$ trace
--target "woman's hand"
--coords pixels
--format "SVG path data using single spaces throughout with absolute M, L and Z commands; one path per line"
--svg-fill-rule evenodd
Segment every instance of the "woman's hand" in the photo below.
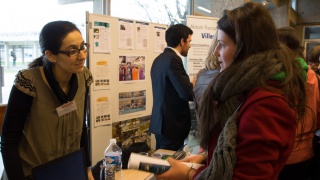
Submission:
M 191 155 L 181 160 L 178 160 L 182 162 L 187 162 L 201 164 L 206 160 L 204 156 L 200 154 L 196 154 L 198 155 Z
M 187 166 L 179 161 L 174 159 L 170 157 L 166 160 L 170 163 L 171 167 L 170 168 L 167 172 L 157 175 L 155 175 L 156 179 L 174 180 L 186 180 L 187 178 L 187 174 L 190 168 L 190 167 Z

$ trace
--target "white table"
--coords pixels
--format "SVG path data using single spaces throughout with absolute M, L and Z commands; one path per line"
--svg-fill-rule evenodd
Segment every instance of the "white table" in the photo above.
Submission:
M 131 169 L 124 169 L 116 173 L 115 176 L 115 180 L 156 180 L 153 173 L 148 172 L 144 171 L 137 170 Z

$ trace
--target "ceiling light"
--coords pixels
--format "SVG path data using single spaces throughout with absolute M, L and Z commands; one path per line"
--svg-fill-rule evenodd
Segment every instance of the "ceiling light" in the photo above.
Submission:
M 211 10 L 205 8 L 201 6 L 196 7 L 201 10 L 206 12 L 211 13 Z
M 263 6 L 267 6 L 269 4 L 269 0 L 264 0 L 261 2 Z

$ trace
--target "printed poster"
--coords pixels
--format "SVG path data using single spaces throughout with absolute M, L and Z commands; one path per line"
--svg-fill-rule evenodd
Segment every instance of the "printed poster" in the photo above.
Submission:
M 93 72 L 94 86 L 94 90 L 110 89 L 110 70 L 109 61 L 107 60 L 99 60 L 95 62 L 93 69 L 94 73 Z
M 136 22 L 136 49 L 139 50 L 148 50 L 149 48 L 149 23 L 140 22 Z
M 119 19 L 119 49 L 133 49 L 133 21 L 129 20 Z
M 187 16 L 187 26 L 191 28 L 193 31 L 191 46 L 188 52 L 187 61 L 187 68 L 188 66 L 187 72 L 190 78 L 190 81 L 192 81 L 194 77 L 199 71 L 205 67 L 205 62 L 206 58 L 208 55 L 209 48 L 212 41 L 216 32 L 217 26 L 217 22 L 218 18 L 194 16 L 189 15 L 191 16 Z
M 92 43 L 94 53 L 111 53 L 111 36 L 110 23 L 104 22 L 94 21 L 93 26 L 93 45 Z
M 93 99 L 93 106 L 92 111 L 94 119 L 91 120 L 94 121 L 94 127 L 102 126 L 111 124 L 112 120 L 111 113 L 110 94 L 106 91 L 95 91 L 95 93 L 92 93 L 91 96 Z
M 155 42 L 155 52 L 158 53 L 162 53 L 165 48 L 167 45 L 167 44 L 165 40 L 165 34 L 166 28 L 160 27 L 154 27 L 155 32 L 154 36 Z

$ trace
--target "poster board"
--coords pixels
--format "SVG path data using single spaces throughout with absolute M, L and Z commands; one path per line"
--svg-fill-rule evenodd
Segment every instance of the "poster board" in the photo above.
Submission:
M 191 28 L 193 31 L 191 46 L 188 53 L 187 62 L 187 72 L 190 78 L 190 81 L 192 81 L 194 76 L 202 69 L 205 67 L 205 61 L 208 54 L 209 48 L 213 38 L 217 30 L 217 22 L 219 18 L 200 16 L 187 15 L 187 26 Z
M 104 15 L 87 13 L 86 16 L 87 41 L 90 45 L 88 59 L 89 68 L 93 75 L 94 81 L 90 88 L 90 137 L 91 157 L 93 164 L 104 157 L 104 150 L 108 146 L 110 138 L 116 138 L 118 143 L 125 145 L 129 145 L 131 143 L 147 136 L 147 134 L 152 107 L 152 89 L 150 71 L 153 61 L 163 50 L 166 46 L 165 39 L 165 32 L 167 25 L 145 22 L 108 16 Z

